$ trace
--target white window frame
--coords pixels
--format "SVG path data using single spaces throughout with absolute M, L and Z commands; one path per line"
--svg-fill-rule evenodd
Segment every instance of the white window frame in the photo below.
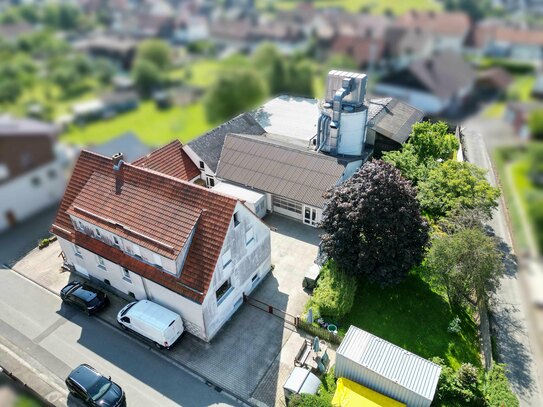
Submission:
M 134 256 L 141 258 L 142 258 L 141 251 L 139 246 L 135 244 L 133 244 L 133 250 Z
M 106 270 L 106 267 L 104 258 L 96 254 L 98 267 L 102 268 L 102 269 Z
M 74 246 L 75 255 L 82 258 L 82 254 L 80 250 L 79 245 L 78 247 L 75 243 L 73 246 Z
M 229 249 L 223 253 L 222 258 L 223 265 L 223 269 L 226 269 L 232 265 L 232 261 L 231 250 Z
M 248 246 L 252 244 L 255 240 L 254 227 L 252 227 L 246 231 L 245 236 L 246 246 Z
M 131 280 L 130 271 L 127 269 L 123 267 L 121 267 L 123 278 L 126 281 L 131 282 Z

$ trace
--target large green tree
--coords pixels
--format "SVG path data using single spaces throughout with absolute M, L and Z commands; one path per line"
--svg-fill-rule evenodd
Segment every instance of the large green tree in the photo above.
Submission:
M 429 170 L 435 167 L 441 162 L 451 159 L 459 147 L 459 142 L 454 134 L 450 133 L 447 123 L 439 122 L 434 123 L 426 121 L 414 124 L 408 141 L 399 151 L 385 152 L 382 159 L 389 162 L 397 167 L 401 171 L 403 176 L 412 181 L 415 185 L 427 176 Z
M 467 303 L 474 305 L 484 304 L 493 290 L 499 286 L 504 270 L 502 259 L 503 255 L 497 247 L 495 239 L 485 234 L 480 227 L 461 229 L 453 234 L 434 237 L 427 259 L 427 271 L 430 277 L 445 289 L 451 305 L 459 305 Z
M 491 186 L 486 179 L 486 171 L 470 163 L 449 160 L 429 171 L 425 179 L 418 182 L 418 199 L 424 212 L 434 217 L 440 217 L 457 208 L 478 209 L 490 216 L 491 211 L 498 206 L 499 189 Z
M 144 60 L 149 62 L 155 65 L 159 69 L 163 71 L 167 70 L 170 66 L 171 62 L 171 50 L 168 44 L 161 40 L 151 39 L 143 42 L 138 46 L 136 58 L 138 60 Z
M 326 194 L 327 202 L 324 210 L 321 226 L 324 230 L 322 237 L 322 249 L 330 258 L 334 259 L 339 268 L 350 275 L 365 276 L 371 281 L 384 285 L 397 283 L 406 277 L 409 271 L 422 261 L 429 239 L 428 235 L 429 227 L 421 215 L 420 208 L 415 196 L 415 191 L 410 182 L 402 177 L 399 170 L 390 164 L 380 160 L 373 160 L 361 167 L 357 173 L 340 185 L 333 188 Z
M 144 60 L 137 60 L 134 65 L 132 73 L 136 87 L 142 96 L 147 97 L 151 95 L 153 91 L 159 88 L 163 82 L 163 74 L 157 66 L 148 60 L 142 59 Z
M 266 96 L 266 88 L 265 84 L 259 75 L 251 69 L 244 69 L 234 70 L 228 69 L 219 73 L 217 78 L 207 91 L 204 97 L 204 106 L 206 111 L 206 115 L 209 121 L 214 123 L 224 121 L 248 109 L 255 107 Z

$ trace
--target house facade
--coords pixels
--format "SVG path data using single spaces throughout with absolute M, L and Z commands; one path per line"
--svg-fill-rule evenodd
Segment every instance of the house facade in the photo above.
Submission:
M 64 191 L 65 181 L 64 170 L 68 164 L 68 160 L 61 147 L 56 144 L 57 128 L 49 124 L 29 119 L 17 119 L 10 116 L 0 116 L 0 232 L 59 202 Z
M 249 294 L 271 269 L 270 230 L 245 205 L 236 199 L 188 182 L 198 174 L 197 168 L 185 167 L 170 153 L 178 146 L 170 145 L 159 150 L 159 156 L 151 154 L 132 164 L 125 163 L 120 153 L 111 158 L 85 151 L 81 153 L 51 231 L 57 235 L 68 266 L 91 281 L 128 298 L 151 300 L 180 314 L 188 332 L 209 342 L 242 303 L 244 293 Z M 161 166 L 166 173 L 155 170 Z

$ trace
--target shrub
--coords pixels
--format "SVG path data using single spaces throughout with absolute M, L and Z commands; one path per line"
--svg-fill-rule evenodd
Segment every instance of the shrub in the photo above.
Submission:
M 485 376 L 485 381 L 484 392 L 487 405 L 491 407 L 499 407 L 504 406 L 511 407 L 515 407 L 519 406 L 519 401 L 515 394 L 511 391 L 507 377 L 505 375 L 505 370 L 504 365 L 498 364 L 494 364 Z
M 330 403 L 328 400 L 317 395 L 302 394 L 300 395 L 296 395 L 292 396 L 289 403 L 289 407 L 330 407 Z
M 320 315 L 329 317 L 337 321 L 347 314 L 351 310 L 354 300 L 357 285 L 355 279 L 348 276 L 336 267 L 335 263 L 330 261 L 322 268 L 321 273 L 312 297 L 309 302 L 307 307 L 313 307 L 316 316 Z
M 459 317 L 457 315 L 450 323 L 447 329 L 448 333 L 454 334 L 458 334 L 461 330 L 461 321 Z

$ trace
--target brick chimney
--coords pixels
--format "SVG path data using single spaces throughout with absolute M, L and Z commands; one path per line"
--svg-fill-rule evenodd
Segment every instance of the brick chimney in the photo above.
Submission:
M 122 187 L 124 183 L 124 176 L 122 168 L 124 162 L 123 157 L 123 153 L 120 152 L 113 155 L 112 158 L 113 169 L 115 174 L 115 186 L 116 194 L 120 194 L 122 190 Z

